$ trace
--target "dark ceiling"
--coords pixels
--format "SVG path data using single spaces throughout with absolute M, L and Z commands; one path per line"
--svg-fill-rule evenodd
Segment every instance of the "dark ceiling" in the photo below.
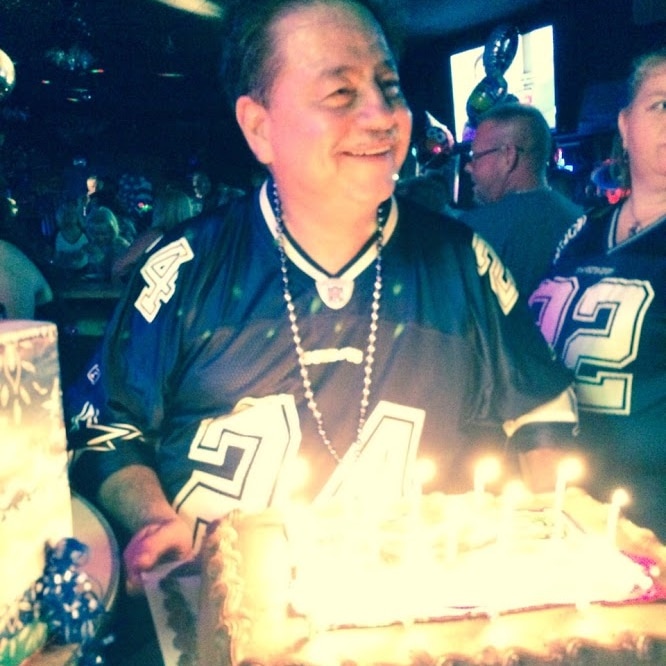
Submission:
M 448 36 L 466 31 L 478 26 L 503 20 L 507 17 L 515 15 L 523 11 L 532 9 L 545 4 L 544 0 L 406 0 L 406 25 L 407 33 L 412 36 Z
M 0 100 L 0 133 L 13 135 L 56 151 L 113 150 L 123 144 L 122 150 L 158 148 L 162 152 L 176 146 L 212 145 L 224 154 L 241 144 L 234 122 L 222 104 L 217 74 L 221 27 L 219 20 L 200 11 L 186 11 L 173 5 L 187 3 L 196 10 L 220 10 L 226 0 L 0 0 L 0 48 L 15 62 L 16 84 L 12 92 Z M 408 46 L 405 81 L 414 111 L 427 109 L 448 123 L 450 86 L 444 64 L 453 48 L 481 44 L 495 26 L 506 21 L 526 27 L 550 18 L 558 22 L 558 107 L 564 131 L 575 131 L 583 91 L 590 82 L 623 78 L 629 51 L 642 49 L 644 35 L 663 44 L 666 0 L 391 0 L 402 4 Z
M 105 106 L 124 109 L 127 114 L 158 99 L 163 106 L 163 93 L 178 93 L 186 81 L 188 94 L 209 77 L 216 57 L 218 38 L 216 20 L 181 11 L 152 0 L 2 0 L 0 11 L 0 46 L 16 65 L 16 87 L 12 95 L 12 103 L 48 104 L 52 110 L 64 101 L 71 105 L 93 106 L 103 111 Z M 175 75 L 169 82 L 167 74 Z
M 129 115 L 140 109 L 157 108 L 162 114 L 196 107 L 197 98 L 208 99 L 213 88 L 219 40 L 219 23 L 214 17 L 198 15 L 196 11 L 224 6 L 222 0 L 31 0 L 0 0 L 0 48 L 16 63 L 17 81 L 12 103 L 17 104 L 46 104 L 52 111 L 62 104 L 112 108 Z M 541 0 L 404 0 L 405 29 L 408 36 L 446 35 L 501 18 L 525 8 L 542 4 Z M 178 9 L 168 3 L 189 2 L 193 12 Z M 102 71 L 90 75 L 91 66 Z M 72 45 L 81 49 L 74 53 Z
M 0 0 L 0 47 L 15 64 L 16 82 L 14 90 L 0 102 L 0 131 L 26 137 L 42 146 L 81 152 L 120 142 L 149 149 L 152 141 L 162 152 L 177 144 L 213 144 L 220 138 L 209 136 L 211 131 L 227 132 L 224 139 L 234 145 L 241 143 L 234 123 L 222 103 L 217 71 L 221 24 L 208 10 L 222 8 L 225 0 Z M 392 0 L 402 4 L 407 39 L 429 38 L 450 35 L 493 21 L 526 8 L 543 4 L 543 0 Z M 178 3 L 188 3 L 195 11 L 177 8 Z

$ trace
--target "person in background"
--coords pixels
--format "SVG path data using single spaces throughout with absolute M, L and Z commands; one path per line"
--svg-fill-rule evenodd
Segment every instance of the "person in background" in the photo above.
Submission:
M 14 246 L 18 248 L 24 253 L 33 261 L 37 264 L 37 255 L 33 250 L 32 246 L 34 245 L 27 225 L 23 223 L 23 219 L 19 216 L 19 208 L 17 202 L 8 190 L 0 193 L 0 238 L 10 243 Z
M 104 181 L 96 174 L 90 174 L 86 179 L 86 192 L 79 198 L 79 210 L 81 218 L 85 220 L 92 211 L 101 205 L 100 200 L 101 194 L 104 187 Z
M 584 193 L 581 189 L 580 180 L 572 171 L 568 169 L 564 158 L 564 152 L 561 146 L 554 144 L 552 159 L 549 162 L 546 174 L 547 182 L 549 187 L 563 195 L 567 199 L 580 204 L 584 198 Z
M 216 206 L 216 196 L 213 190 L 211 179 L 204 171 L 196 171 L 191 175 L 191 180 L 192 196 L 191 194 L 193 213 L 197 215 L 203 212 L 207 212 Z
M 221 206 L 225 205 L 234 198 L 242 196 L 245 194 L 245 190 L 220 182 L 216 188 L 215 205 L 217 206 Z
M 552 273 L 531 296 L 529 301 L 544 336 L 565 364 L 575 372 L 580 415 L 580 441 L 590 457 L 590 489 L 603 501 L 609 502 L 612 490 L 622 485 L 633 498 L 625 511 L 634 521 L 652 528 L 662 542 L 666 540 L 666 443 L 664 439 L 666 406 L 666 48 L 638 59 L 629 82 L 628 104 L 619 112 L 618 125 L 624 152 L 620 185 L 631 193 L 611 207 L 603 200 L 561 244 Z
M 156 196 L 153 205 L 151 226 L 138 236 L 128 249 L 113 262 L 112 275 L 114 279 L 125 279 L 139 260 L 157 241 L 165 233 L 181 222 L 194 216 L 191 199 L 184 191 L 170 187 L 168 187 Z
M 14 204 L 10 197 L 0 195 L 0 319 L 44 319 L 55 322 L 54 294 L 48 281 L 37 265 L 14 241 L 12 230 L 15 215 Z
M 0 240 L 0 319 L 52 319 L 53 292 L 47 280 L 37 266 L 18 248 L 8 241 Z
M 514 102 L 497 105 L 482 115 L 478 123 L 465 169 L 471 176 L 476 207 L 462 213 L 460 219 L 480 234 L 497 252 L 517 283 L 520 292 L 526 297 L 536 288 L 543 277 L 548 274 L 558 243 L 565 233 L 583 214 L 583 210 L 566 197 L 549 187 L 547 173 L 551 155 L 552 139 L 547 123 L 539 110 L 531 106 Z
M 58 230 L 55 237 L 54 247 L 53 264 L 56 268 L 68 271 L 79 271 L 85 268 L 88 262 L 88 239 L 83 230 L 77 202 L 69 200 L 60 204 L 56 210 L 55 217 Z
M 119 177 L 117 182 L 114 212 L 118 220 L 121 236 L 131 243 L 135 240 L 138 234 L 149 228 L 152 220 L 153 195 L 153 183 L 147 176 L 140 173 L 126 172 Z
M 453 206 L 453 192 L 451 175 L 446 167 L 435 169 L 429 169 L 417 175 L 400 179 L 396 185 L 396 192 L 405 198 L 409 199 L 430 210 L 453 217 L 459 217 L 459 211 Z
M 126 252 L 130 245 L 128 241 L 120 235 L 118 220 L 113 212 L 105 207 L 97 207 L 89 214 L 85 222 L 85 232 L 88 239 L 87 253 L 88 257 L 87 270 L 89 277 L 105 281 L 111 280 L 112 274 L 112 267 L 117 258 Z
M 426 458 L 436 467 L 435 487 L 450 492 L 471 487 L 478 432 L 497 434 L 512 453 L 545 477 L 531 481 L 554 485 L 552 466 L 561 444 L 570 440 L 576 419 L 569 373 L 556 362 L 492 249 L 467 226 L 393 197 L 396 178 L 409 148 L 412 118 L 400 85 L 396 44 L 382 17 L 387 4 L 361 0 L 262 0 L 227 4 L 223 78 L 246 142 L 270 174 L 259 188 L 164 235 L 132 277 L 107 332 L 100 366 L 105 400 L 92 407 L 80 433 L 84 445 L 72 470 L 73 485 L 95 500 L 129 536 L 124 554 L 127 589 L 140 593 L 143 574 L 167 558 L 190 556 L 199 547 L 205 525 L 236 507 L 259 509 L 277 500 L 281 489 L 313 503 L 346 496 L 373 503 L 394 501 L 419 485 L 411 460 Z M 288 480 L 298 457 L 311 472 L 297 490 Z

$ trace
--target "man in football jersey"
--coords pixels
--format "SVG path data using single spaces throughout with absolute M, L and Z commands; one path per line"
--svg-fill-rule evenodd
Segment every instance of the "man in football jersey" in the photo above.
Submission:
M 580 440 L 591 460 L 588 489 L 606 503 L 617 486 L 626 487 L 632 499 L 625 512 L 637 523 L 652 528 L 663 542 L 666 538 L 666 448 L 664 439 L 666 406 L 666 190 L 666 48 L 638 59 L 629 87 L 629 103 L 619 114 L 618 125 L 625 153 L 623 186 L 630 190 L 630 196 L 616 205 L 595 210 L 561 245 L 553 274 L 531 295 L 530 302 L 544 336 L 567 366 L 574 370 L 581 418 Z
M 466 226 L 393 199 L 394 184 L 410 144 L 411 115 L 401 89 L 393 43 L 382 26 L 378 7 L 364 0 L 263 0 L 229 6 L 223 75 L 240 126 L 253 153 L 271 175 L 256 191 L 165 235 L 133 277 L 109 327 L 101 364 L 106 402 L 86 406 L 79 430 L 87 445 L 72 473 L 76 485 L 87 490 L 131 535 L 124 555 L 129 589 L 141 588 L 141 574 L 167 556 L 187 557 L 199 546 L 206 525 L 237 506 L 250 511 L 295 500 L 322 502 L 343 497 L 361 502 L 386 503 L 422 489 L 460 490 L 472 484 L 472 464 L 481 447 L 498 439 L 523 460 L 552 460 L 558 445 L 568 442 L 576 422 L 570 375 L 553 357 L 495 252 Z M 423 460 L 436 474 L 425 488 L 419 472 Z M 305 460 L 309 475 L 294 478 Z
M 548 185 L 547 172 L 552 150 L 552 141 L 548 124 L 539 110 L 533 106 L 511 102 L 497 105 L 482 115 L 478 123 L 465 169 L 471 176 L 477 206 L 462 213 L 460 218 L 488 241 L 511 272 L 521 294 L 527 298 L 549 272 L 558 242 L 583 213 L 582 209 L 565 196 Z

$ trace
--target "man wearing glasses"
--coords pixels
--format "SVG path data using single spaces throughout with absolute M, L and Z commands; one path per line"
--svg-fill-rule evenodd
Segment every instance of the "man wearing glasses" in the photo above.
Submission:
M 463 213 L 461 219 L 481 235 L 492 245 L 512 274 L 520 292 L 527 297 L 537 286 L 550 267 L 558 243 L 569 229 L 583 213 L 582 209 L 564 196 L 550 188 L 547 179 L 547 169 L 552 150 L 552 139 L 547 123 L 539 110 L 532 106 L 516 103 L 506 103 L 494 107 L 483 115 L 479 121 L 465 168 L 472 181 L 476 207 Z

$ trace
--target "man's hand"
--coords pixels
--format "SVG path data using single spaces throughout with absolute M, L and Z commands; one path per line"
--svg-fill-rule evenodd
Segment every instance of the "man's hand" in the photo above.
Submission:
M 140 594 L 143 590 L 141 574 L 166 561 L 190 558 L 193 554 L 193 537 L 191 528 L 176 512 L 167 500 L 154 469 L 141 465 L 132 465 L 121 469 L 107 478 L 100 488 L 98 500 L 103 508 L 133 536 L 123 554 L 127 577 L 127 590 L 129 594 Z
M 181 518 L 177 516 L 169 520 L 144 526 L 135 533 L 125 550 L 123 556 L 126 572 L 126 588 L 129 595 L 137 595 L 143 593 L 141 574 L 152 569 L 156 565 L 171 560 L 189 559 L 194 555 L 192 547 L 192 532 L 190 528 Z

